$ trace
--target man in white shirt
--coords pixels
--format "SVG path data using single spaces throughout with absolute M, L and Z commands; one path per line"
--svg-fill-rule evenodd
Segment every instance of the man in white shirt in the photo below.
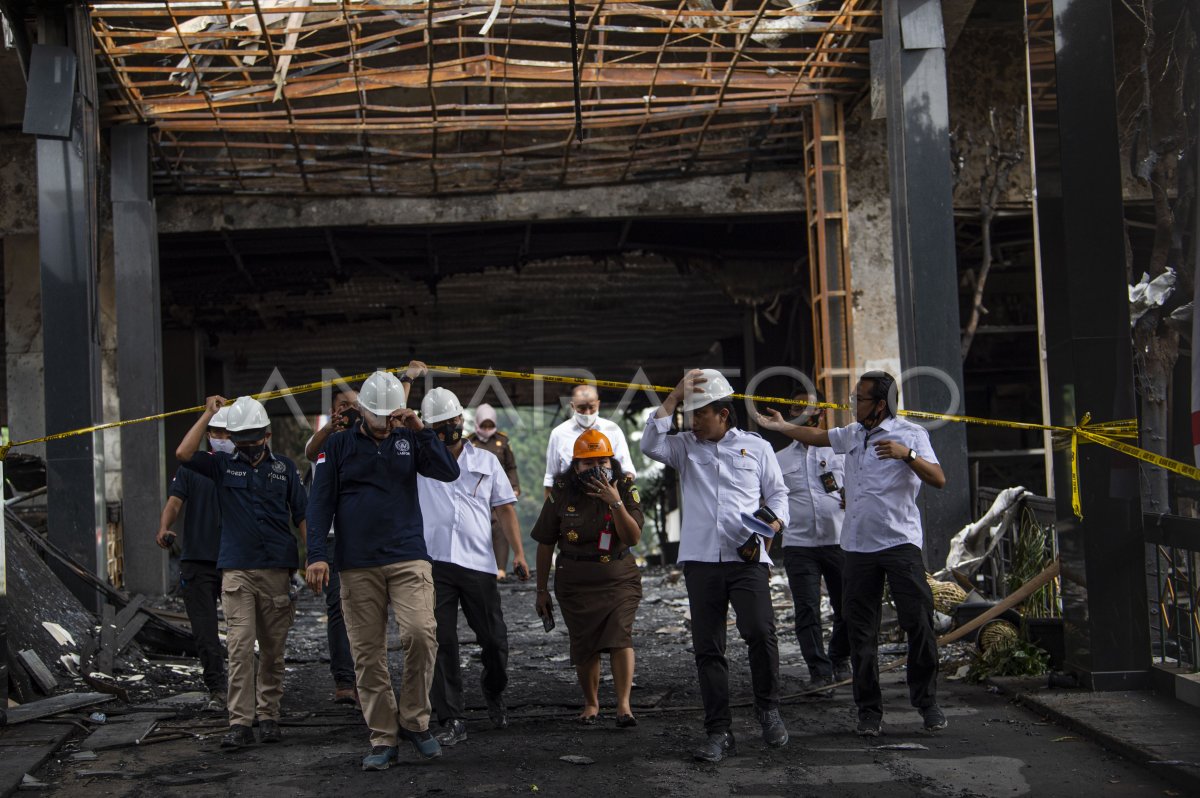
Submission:
M 946 718 L 936 703 L 937 645 L 932 623 L 933 601 L 922 556 L 923 533 L 916 497 L 922 483 L 941 489 L 946 480 L 924 428 L 895 416 L 895 380 L 886 372 L 874 371 L 862 374 L 852 399 L 857 421 L 846 427 L 824 430 L 787 424 L 776 410 L 758 418 L 760 423 L 811 446 L 828 446 L 845 457 L 846 516 L 840 541 L 845 554 L 843 574 L 843 609 L 850 640 L 854 698 L 858 709 L 858 735 L 876 737 L 880 732 L 883 711 L 878 672 L 877 643 L 885 578 L 902 628 L 908 637 L 907 681 L 912 705 L 918 709 L 929 732 L 947 727 Z
M 572 461 L 575 441 L 585 430 L 594 429 L 605 435 L 611 443 L 615 458 L 620 462 L 624 474 L 632 477 L 636 475 L 623 431 L 616 423 L 600 417 L 600 401 L 595 387 L 590 385 L 580 385 L 573 388 L 571 400 L 572 417 L 552 429 L 547 448 L 544 487 L 545 498 L 549 497 L 556 478 L 567 470 Z
M 728 607 L 733 604 L 739 633 L 748 646 L 756 715 L 762 727 L 764 741 L 773 748 L 787 744 L 788 734 L 779 712 L 779 675 L 777 638 L 769 586 L 770 559 L 760 536 L 747 526 L 742 514 L 758 515 L 778 533 L 788 522 L 787 491 L 772 447 L 758 435 L 737 429 L 730 383 L 716 369 L 689 371 L 647 423 L 641 442 L 642 453 L 679 471 L 683 508 L 678 560 L 683 563 L 691 616 L 693 644 L 705 714 L 706 741 L 692 753 L 697 760 L 715 762 L 736 753 L 729 702 L 728 665 L 725 655 Z M 675 409 L 682 402 L 685 421 L 690 417 L 691 431 L 669 434 Z
M 441 482 L 418 475 L 417 485 L 426 545 L 432 563 L 438 648 L 430 697 L 433 711 L 443 728 L 436 736 L 441 746 L 452 746 L 467 739 L 457 627 L 460 607 L 482 650 L 482 690 L 492 723 L 497 728 L 507 727 L 507 717 L 503 694 L 507 684 L 508 638 L 497 585 L 492 533 L 492 516 L 496 517 L 514 553 L 514 570 L 523 581 L 529 577 L 515 505 L 516 497 L 498 457 L 465 442 L 463 410 L 455 394 L 441 387 L 431 389 L 422 400 L 422 417 L 459 463 L 460 474 L 454 482 Z
M 776 454 L 788 492 L 790 521 L 784 533 L 783 546 L 784 564 L 793 598 L 797 639 L 811 676 L 806 687 L 811 690 L 850 678 L 849 643 L 841 608 L 843 556 L 839 543 L 844 514 L 844 458 L 828 447 L 811 446 L 796 441 Z M 793 404 L 788 411 L 794 424 L 820 428 L 825 417 L 824 408 Z M 821 581 L 823 577 L 833 610 L 832 632 L 827 653 L 823 638 L 821 614 Z M 810 403 L 825 402 L 825 396 L 818 390 L 811 394 L 802 390 L 792 398 Z M 833 695 L 831 688 L 822 694 Z

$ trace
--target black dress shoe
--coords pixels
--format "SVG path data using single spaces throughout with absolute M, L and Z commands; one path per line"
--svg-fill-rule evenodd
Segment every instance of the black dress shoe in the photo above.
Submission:
M 221 738 L 220 748 L 231 749 L 238 749 L 248 745 L 253 745 L 256 741 L 251 727 L 238 724 L 231 725 L 229 732 Z
M 503 698 L 502 694 L 494 694 L 484 693 L 485 700 L 489 717 L 495 729 L 506 729 L 509 724 L 506 705 Z
M 282 737 L 280 728 L 276 720 L 264 719 L 259 722 L 260 738 L 261 742 L 267 744 L 277 743 L 281 742 Z
M 460 742 L 467 740 L 467 729 L 465 721 L 461 719 L 454 719 L 443 724 L 441 731 L 435 735 L 435 738 L 442 747 L 451 747 Z
M 716 763 L 727 757 L 736 755 L 736 745 L 732 731 L 709 733 L 706 740 L 700 747 L 693 751 L 693 756 L 696 760 Z
M 631 714 L 624 714 L 622 715 L 618 715 L 616 719 L 616 726 L 619 728 L 632 728 L 638 725 L 636 718 Z

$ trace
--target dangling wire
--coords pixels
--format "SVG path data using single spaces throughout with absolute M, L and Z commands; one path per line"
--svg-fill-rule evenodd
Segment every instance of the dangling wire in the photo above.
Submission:
M 581 103 L 580 70 L 578 48 L 579 44 L 575 0 L 568 0 L 570 22 L 573 88 L 574 94 L 575 128 L 575 135 L 577 142 L 581 143 L 584 139 L 583 123 Z

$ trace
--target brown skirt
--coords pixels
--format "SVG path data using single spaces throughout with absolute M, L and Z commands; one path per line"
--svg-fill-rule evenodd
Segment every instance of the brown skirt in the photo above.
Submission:
M 555 573 L 555 594 L 569 633 L 571 662 L 576 665 L 587 662 L 599 654 L 617 649 L 632 647 L 632 628 L 637 609 L 642 597 L 641 576 L 632 555 L 627 555 L 621 559 L 608 563 L 569 560 L 559 557 Z

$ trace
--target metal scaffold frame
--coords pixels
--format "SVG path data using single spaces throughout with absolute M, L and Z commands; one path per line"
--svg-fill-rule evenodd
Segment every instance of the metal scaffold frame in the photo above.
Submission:
M 830 400 L 845 402 L 851 390 L 854 370 L 854 350 L 851 318 L 852 304 L 845 158 L 844 109 L 841 103 L 825 98 L 814 104 L 806 121 L 809 133 L 805 142 L 804 182 L 808 209 L 808 235 L 814 333 L 814 341 L 818 342 L 814 372 L 815 382 Z

